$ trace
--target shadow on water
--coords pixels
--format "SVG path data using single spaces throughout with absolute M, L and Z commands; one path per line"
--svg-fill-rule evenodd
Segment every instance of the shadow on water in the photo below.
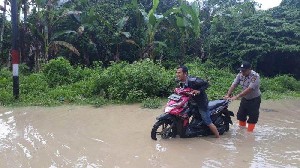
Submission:
M 0 109 L 0 167 L 6 168 L 15 167 L 107 167 L 119 168 L 146 167 L 176 168 L 183 167 L 199 168 L 230 167 L 249 167 L 253 168 L 270 167 L 300 167 L 300 119 L 298 110 L 300 106 L 298 102 L 292 102 L 276 103 L 268 102 L 262 105 L 260 120 L 253 133 L 249 133 L 246 128 L 241 127 L 234 123 L 226 133 L 219 139 L 213 138 L 213 136 L 184 139 L 177 138 L 154 141 L 150 139 L 150 131 L 156 116 L 161 113 L 161 109 L 156 110 L 142 109 L 137 105 L 112 106 L 100 108 L 77 106 L 69 106 L 49 108 L 35 107 L 8 109 Z M 237 109 L 237 105 L 233 105 L 233 110 Z

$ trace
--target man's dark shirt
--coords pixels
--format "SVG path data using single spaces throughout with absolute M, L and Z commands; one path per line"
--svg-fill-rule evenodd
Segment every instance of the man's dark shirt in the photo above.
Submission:
M 194 90 L 196 90 L 200 91 L 200 94 L 197 95 L 192 97 L 195 102 L 197 103 L 198 107 L 204 110 L 207 110 L 208 102 L 208 100 L 207 95 L 205 91 L 209 86 L 208 82 L 200 78 L 191 76 L 188 76 L 187 81 L 184 83 L 184 87 L 188 87 Z

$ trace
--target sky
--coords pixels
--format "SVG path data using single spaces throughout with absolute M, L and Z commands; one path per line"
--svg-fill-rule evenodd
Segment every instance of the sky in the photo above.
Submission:
M 265 10 L 271 8 L 272 8 L 279 5 L 280 4 L 282 0 L 254 0 L 257 2 L 261 4 L 262 4 L 261 9 Z

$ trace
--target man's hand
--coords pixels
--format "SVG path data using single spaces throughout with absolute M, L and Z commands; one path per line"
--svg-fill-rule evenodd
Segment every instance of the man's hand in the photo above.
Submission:
M 239 98 L 239 95 L 235 96 L 234 96 L 230 98 L 229 99 L 233 101 Z
M 192 90 L 190 93 L 194 96 L 200 94 L 200 91 L 198 90 Z
M 230 96 L 228 95 L 226 95 L 222 98 L 225 99 L 230 99 Z

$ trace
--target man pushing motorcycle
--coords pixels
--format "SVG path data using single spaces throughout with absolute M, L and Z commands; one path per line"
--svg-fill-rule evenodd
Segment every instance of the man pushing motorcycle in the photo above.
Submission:
M 188 87 L 192 89 L 191 94 L 194 95 L 192 98 L 194 102 L 195 102 L 197 106 L 202 119 L 204 122 L 210 129 L 216 137 L 216 138 L 220 138 L 219 133 L 216 127 L 212 122 L 208 109 L 208 100 L 207 95 L 205 91 L 208 87 L 208 83 L 202 79 L 197 77 L 193 77 L 188 75 L 188 68 L 182 65 L 177 68 L 176 72 L 176 76 L 181 86 L 186 87 Z
M 244 61 L 241 65 L 239 69 L 240 71 L 237 75 L 235 79 L 224 98 L 227 99 L 235 100 L 239 98 L 243 98 L 241 100 L 239 109 L 237 113 L 237 119 L 239 120 L 239 124 L 240 126 L 245 127 L 247 122 L 248 126 L 247 130 L 252 133 L 254 129 L 259 117 L 259 111 L 261 100 L 260 82 L 260 78 L 259 74 L 252 70 L 250 62 Z M 239 85 L 243 86 L 242 87 L 243 91 L 237 95 L 232 97 L 230 97 L 234 89 Z M 247 117 L 247 116 L 249 117 L 247 121 Z

